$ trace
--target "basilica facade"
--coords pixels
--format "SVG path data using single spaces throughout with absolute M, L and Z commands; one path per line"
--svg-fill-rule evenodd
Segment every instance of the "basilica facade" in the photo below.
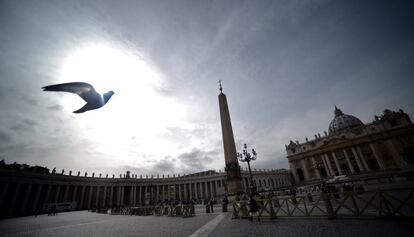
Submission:
M 323 135 L 316 134 L 313 139 L 306 138 L 304 143 L 291 141 L 286 147 L 287 157 L 294 181 L 298 184 L 302 184 L 318 182 L 322 179 L 327 179 L 331 177 L 344 175 L 348 176 L 367 175 L 386 173 L 390 174 L 403 172 L 412 169 L 414 162 L 414 126 L 408 115 L 402 110 L 397 111 L 385 110 L 382 115 L 374 117 L 373 122 L 365 124 L 357 117 L 343 113 L 340 109 L 335 106 L 334 117 L 330 123 L 328 128 L 328 132 L 325 131 Z

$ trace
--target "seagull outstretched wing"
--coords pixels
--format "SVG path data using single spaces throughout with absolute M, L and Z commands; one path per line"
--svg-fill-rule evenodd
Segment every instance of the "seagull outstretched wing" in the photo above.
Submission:
M 53 85 L 42 87 L 43 90 L 46 91 L 68 92 L 78 94 L 81 98 L 87 102 L 91 101 L 99 95 L 93 87 L 93 86 L 87 83 L 83 82 L 72 82 L 70 83 L 66 83 Z
M 114 93 L 112 90 L 102 95 L 97 92 L 93 87 L 93 86 L 87 83 L 83 82 L 72 82 L 70 83 L 66 83 L 53 85 L 42 87 L 43 90 L 46 91 L 67 92 L 74 93 L 80 96 L 83 100 L 87 102 L 82 108 L 73 113 L 82 113 L 91 110 L 99 108 L 103 106 L 107 103 Z

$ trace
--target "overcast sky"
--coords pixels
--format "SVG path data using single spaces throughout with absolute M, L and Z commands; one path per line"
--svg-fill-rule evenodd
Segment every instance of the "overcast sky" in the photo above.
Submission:
M 410 116 L 414 117 L 414 7 L 412 1 L 237 1 L 209 1 L 205 0 L 173 1 L 91 1 L 0 0 L 0 157 L 8 163 L 13 162 L 77 171 L 116 174 L 129 170 L 137 174 L 181 174 L 212 169 L 223 169 L 224 165 L 218 102 L 218 80 L 222 80 L 224 92 L 227 96 L 237 148 L 240 152 L 244 143 L 258 151 L 258 159 L 252 165 L 256 168 L 288 168 L 284 144 L 292 140 L 302 141 L 326 130 L 334 115 L 334 105 L 368 123 L 385 109 L 404 109 Z M 72 81 L 83 81 L 91 83 L 101 90 L 114 90 L 115 94 L 104 108 L 82 114 L 72 114 L 85 103 L 74 94 L 43 92 L 41 86 Z

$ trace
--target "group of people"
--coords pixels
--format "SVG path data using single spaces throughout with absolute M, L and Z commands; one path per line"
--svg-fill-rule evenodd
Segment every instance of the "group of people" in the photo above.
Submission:
M 48 209 L 47 214 L 49 216 L 54 216 L 58 215 L 58 210 L 57 210 L 55 205 L 53 205 Z M 37 218 L 37 215 L 36 216 Z
M 205 199 L 204 204 L 206 208 L 206 212 L 209 213 L 213 213 L 214 211 L 214 205 L 215 201 L 212 197 L 210 200 L 206 200 Z
M 256 200 L 254 196 L 255 196 L 254 194 L 250 194 L 249 198 L 244 194 L 240 200 L 240 198 L 241 197 L 237 196 L 235 198 L 236 201 L 240 201 L 241 199 L 246 201 L 248 200 L 249 212 L 250 220 L 253 221 L 256 216 L 257 219 L 259 223 L 261 220 L 259 215 L 258 214 L 259 210 L 259 206 L 257 201 Z M 262 198 L 264 197 L 259 197 L 259 199 Z

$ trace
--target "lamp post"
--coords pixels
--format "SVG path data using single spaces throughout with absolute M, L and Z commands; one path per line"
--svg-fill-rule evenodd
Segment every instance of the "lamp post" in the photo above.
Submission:
M 251 154 L 247 152 L 247 146 L 245 143 L 244 146 L 243 152 L 242 154 L 238 152 L 237 151 L 237 156 L 240 161 L 243 162 L 247 162 L 249 171 L 250 190 L 250 194 L 254 194 L 256 191 L 256 187 L 253 182 L 253 178 L 250 165 L 250 162 L 256 160 L 257 158 L 257 154 L 255 150 L 253 148 Z

